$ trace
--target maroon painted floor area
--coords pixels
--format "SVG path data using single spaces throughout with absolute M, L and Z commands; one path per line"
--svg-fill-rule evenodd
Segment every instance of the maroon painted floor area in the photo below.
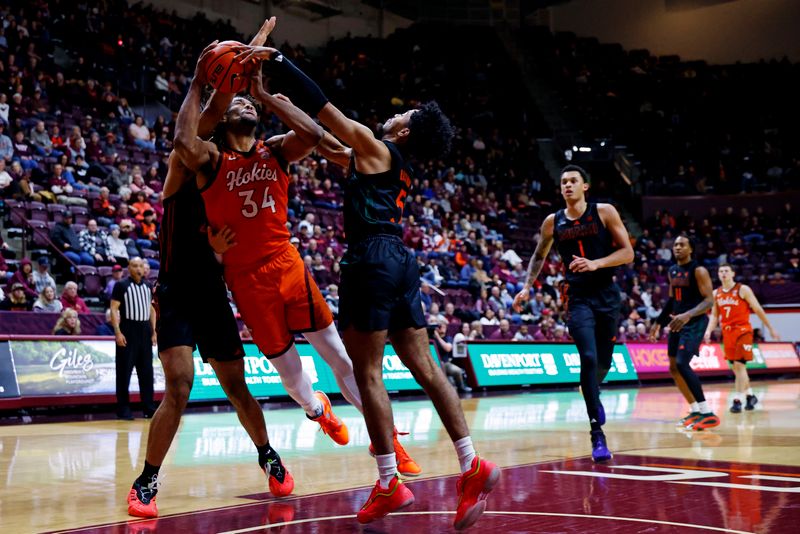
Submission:
M 489 498 L 487 511 L 474 528 L 502 532 L 648 532 L 791 532 L 800 524 L 800 467 L 733 463 L 712 461 L 688 461 L 669 458 L 617 455 L 609 465 L 595 466 L 588 457 L 505 468 L 501 481 Z M 232 507 L 164 517 L 150 521 L 136 521 L 61 532 L 110 533 L 225 532 L 243 530 L 247 532 L 324 533 L 442 532 L 451 530 L 455 505 L 455 476 L 407 483 L 417 498 L 417 503 L 398 516 L 392 516 L 363 527 L 357 523 L 353 515 L 367 497 L 369 489 L 365 488 L 280 500 L 270 499 L 268 493 L 244 496 L 257 502 Z

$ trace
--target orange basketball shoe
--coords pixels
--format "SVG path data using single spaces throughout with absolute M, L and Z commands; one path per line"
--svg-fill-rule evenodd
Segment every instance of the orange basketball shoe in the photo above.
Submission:
M 380 480 L 377 481 L 368 499 L 357 514 L 357 520 L 362 524 L 370 522 L 383 517 L 390 513 L 409 506 L 414 503 L 414 497 L 411 491 L 402 483 L 396 474 L 390 483 L 388 488 L 382 488 L 380 485 Z
M 404 476 L 411 477 L 415 477 L 420 475 L 422 471 L 421 467 L 413 460 L 400 443 L 398 439 L 398 435 L 408 435 L 408 432 L 400 432 L 395 428 L 393 432 L 393 440 L 394 450 L 396 455 L 398 472 Z M 373 446 L 370 442 L 369 449 L 370 456 L 375 456 L 375 451 Z
M 322 414 L 314 418 L 308 418 L 319 423 L 322 431 L 333 439 L 334 442 L 340 445 L 347 445 L 349 441 L 349 434 L 347 426 L 333 413 L 331 404 L 329 398 L 324 392 L 316 391 L 315 395 L 321 402 L 323 406 L 323 410 Z
M 454 524 L 455 530 L 463 530 L 474 524 L 485 510 L 486 506 L 485 499 L 498 481 L 501 475 L 500 469 L 493 463 L 476 456 L 473 460 L 471 468 L 460 476 L 457 482 L 457 492 L 459 499 Z
M 268 485 L 271 493 L 276 497 L 283 497 L 291 494 L 294 488 L 294 481 L 292 476 L 286 468 L 280 461 L 274 462 L 269 461 L 261 468 L 268 477 Z
M 128 508 L 128 514 L 135 517 L 150 518 L 154 518 L 158 517 L 158 511 L 156 503 L 156 498 L 158 482 L 155 476 L 150 484 L 142 485 L 137 479 L 133 484 L 127 498 Z

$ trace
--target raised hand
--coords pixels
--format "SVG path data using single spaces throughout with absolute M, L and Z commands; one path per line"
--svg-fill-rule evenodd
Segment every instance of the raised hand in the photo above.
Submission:
M 257 46 L 241 45 L 243 46 L 238 46 L 234 49 L 237 53 L 234 59 L 240 63 L 246 63 L 250 61 L 261 61 L 270 60 L 274 54 L 280 53 L 275 48 L 262 46 Z
M 215 40 L 207 46 L 201 53 L 197 62 L 193 80 L 197 83 L 204 85 L 207 81 L 205 63 L 207 57 L 220 41 Z
M 512 308 L 518 313 L 521 311 L 525 302 L 529 301 L 530 297 L 530 289 L 524 286 L 521 291 L 517 293 L 512 304 Z

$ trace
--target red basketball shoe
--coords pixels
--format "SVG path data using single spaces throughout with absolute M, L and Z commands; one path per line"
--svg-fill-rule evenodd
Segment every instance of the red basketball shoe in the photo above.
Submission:
M 390 513 L 409 506 L 414 503 L 414 496 L 410 490 L 402 483 L 396 474 L 390 483 L 388 488 L 381 488 L 379 479 L 375 484 L 369 497 L 357 515 L 358 521 L 363 524 L 379 519 Z
M 322 431 L 333 439 L 334 442 L 340 445 L 346 445 L 349 441 L 349 434 L 347 426 L 333 413 L 331 404 L 329 398 L 324 392 L 316 391 L 315 396 L 321 401 L 323 408 L 322 414 L 314 418 L 308 417 L 312 420 L 319 423 Z
M 471 469 L 461 475 L 457 482 L 457 493 L 459 497 L 454 525 L 456 530 L 463 530 L 473 525 L 484 511 L 486 507 L 486 498 L 500 478 L 501 470 L 493 463 L 476 456 L 473 460 Z

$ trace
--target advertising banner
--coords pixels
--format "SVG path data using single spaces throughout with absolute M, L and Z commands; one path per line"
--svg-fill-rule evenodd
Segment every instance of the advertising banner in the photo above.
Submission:
M 12 398 L 19 397 L 19 390 L 17 385 L 17 381 L 13 363 L 11 356 L 9 344 L 7 341 L 0 341 L 0 398 Z
M 793 344 L 789 343 L 762 343 L 754 346 L 754 361 L 758 356 L 765 365 L 765 367 L 770 369 L 777 368 L 800 368 L 800 360 Z
M 252 394 L 256 397 L 288 396 L 283 387 L 278 372 L 272 364 L 258 349 L 255 344 L 245 344 L 245 379 Z M 329 393 L 340 393 L 339 389 L 332 371 L 313 347 L 306 343 L 298 343 L 296 346 L 301 358 L 303 369 L 309 374 L 314 389 Z M 383 367 L 383 378 L 388 391 L 422 390 L 411 374 L 401 361 L 390 344 L 384 348 Z M 196 350 L 194 356 L 195 378 L 189 400 L 219 400 L 227 398 L 210 364 L 204 363 Z M 435 349 L 430 345 L 431 357 L 438 363 Z
M 110 340 L 92 341 L 87 340 L 75 341 L 60 341 L 9 341 L 10 349 L 21 396 L 39 396 L 101 394 L 114 394 L 116 389 L 115 352 L 115 342 Z M 163 391 L 165 384 L 163 371 L 154 348 L 153 359 L 155 391 Z M 130 385 L 130 392 L 139 392 L 138 381 L 134 370 Z
M 510 344 L 474 343 L 468 345 L 468 351 L 478 385 L 482 387 L 487 386 L 542 384 L 575 384 L 579 383 L 580 367 L 580 357 L 575 345 L 563 344 L 539 344 L 517 343 Z M 614 350 L 612 367 L 607 377 L 607 381 L 637 380 L 637 375 L 626 347 L 618 344 Z
M 763 343 L 754 345 L 753 350 L 753 360 L 747 364 L 749 369 L 786 368 L 795 368 L 800 367 L 800 362 L 793 346 L 789 343 Z M 639 374 L 663 374 L 669 372 L 669 361 L 666 344 L 627 343 L 633 365 Z M 698 356 L 691 360 L 690 365 L 696 372 L 719 373 L 727 373 L 730 367 L 725 358 L 722 344 L 702 344 Z

